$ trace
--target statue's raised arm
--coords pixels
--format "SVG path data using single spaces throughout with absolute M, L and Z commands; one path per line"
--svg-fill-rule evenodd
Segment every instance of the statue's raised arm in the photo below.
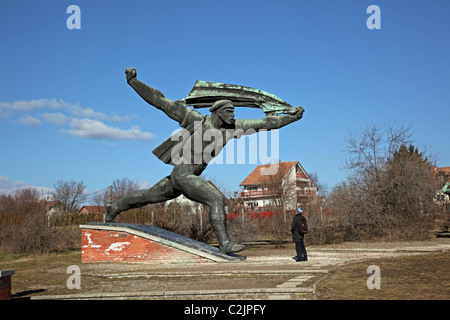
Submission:
M 172 119 L 181 123 L 186 117 L 188 110 L 185 105 L 179 102 L 173 101 L 167 98 L 159 91 L 153 88 L 138 80 L 136 70 L 132 68 L 127 68 L 125 72 L 127 81 L 130 86 L 148 103 L 153 106 L 161 110 L 168 115 Z

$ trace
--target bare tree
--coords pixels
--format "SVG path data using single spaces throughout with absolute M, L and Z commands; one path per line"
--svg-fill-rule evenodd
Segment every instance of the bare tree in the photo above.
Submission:
M 16 191 L 12 194 L 4 195 L 0 195 L 0 210 L 2 213 L 6 213 L 14 215 L 24 216 L 29 213 L 38 209 L 39 209 L 39 202 L 40 194 L 36 189 L 32 188 L 24 188 Z
M 127 194 L 132 191 L 139 190 L 139 183 L 135 182 L 128 178 L 125 177 L 120 179 L 115 179 L 112 183 L 111 189 L 110 190 L 111 194 L 110 194 L 112 201 L 117 201 L 124 197 Z
M 347 221 L 352 227 L 354 237 L 361 238 L 386 237 L 419 237 L 428 233 L 425 221 L 432 208 L 433 190 L 435 193 L 435 184 L 433 179 L 430 160 L 414 146 L 410 145 L 411 139 L 411 127 L 394 122 L 383 125 L 378 124 L 366 126 L 361 135 L 347 137 L 347 151 L 349 156 L 346 160 L 346 168 L 352 170 L 352 174 L 347 182 L 340 184 L 334 188 L 329 198 L 329 202 L 338 210 L 345 214 Z
M 132 180 L 126 177 L 123 178 L 114 180 L 109 188 L 103 192 L 97 194 L 93 196 L 92 201 L 95 205 L 100 206 L 106 206 L 107 202 L 113 201 L 117 201 L 124 197 L 127 194 L 132 191 L 141 189 L 139 183 Z
M 352 170 L 360 177 L 366 179 L 379 179 L 380 173 L 387 161 L 398 148 L 402 145 L 410 144 L 412 142 L 411 137 L 411 127 L 404 124 L 399 124 L 396 122 L 384 124 L 377 123 L 366 126 L 361 135 L 355 135 L 350 133 L 348 137 L 346 137 L 347 147 L 346 153 L 350 156 L 345 159 L 345 168 Z
M 108 187 L 108 190 L 103 191 L 96 194 L 92 196 L 92 200 L 91 201 L 93 205 L 98 206 L 106 206 L 106 205 L 109 200 L 110 195 L 110 191 Z
M 318 176 L 317 172 L 312 172 L 307 174 L 309 175 L 309 176 L 312 181 L 317 188 L 317 192 L 319 196 L 324 197 L 326 197 L 328 192 L 328 186 L 327 184 L 320 181 Z
M 68 181 L 64 181 L 60 180 L 54 186 L 55 192 L 54 190 L 53 196 L 54 200 L 61 202 L 63 213 L 72 215 L 77 209 L 79 205 L 83 198 L 82 197 L 85 191 L 86 185 L 85 187 L 84 182 L 77 182 L 73 180 Z

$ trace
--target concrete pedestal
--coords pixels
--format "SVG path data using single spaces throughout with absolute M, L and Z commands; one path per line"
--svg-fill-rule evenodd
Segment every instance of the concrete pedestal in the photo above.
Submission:
M 245 257 L 237 255 L 229 255 L 219 252 L 218 248 L 151 225 L 141 225 L 121 223 L 90 223 L 80 226 L 82 233 L 81 247 L 82 251 L 82 262 L 86 263 L 91 262 L 148 262 L 171 263 L 193 263 L 208 262 L 212 261 L 217 262 L 232 262 L 245 260 Z

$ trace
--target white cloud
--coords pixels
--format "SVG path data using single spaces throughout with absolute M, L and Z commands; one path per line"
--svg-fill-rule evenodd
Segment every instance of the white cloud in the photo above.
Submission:
M 149 132 L 142 132 L 139 126 L 132 126 L 131 129 L 125 130 L 121 129 L 117 127 L 110 127 L 103 123 L 103 122 L 86 118 L 80 119 L 76 118 L 71 120 L 71 129 L 67 130 L 63 130 L 61 131 L 70 135 L 83 138 L 94 139 L 126 140 L 132 140 L 147 141 L 152 140 L 154 136 Z
M 120 116 L 113 112 L 109 115 L 95 110 L 89 107 L 85 108 L 76 103 L 65 102 L 64 100 L 52 98 L 53 99 L 37 99 L 26 101 L 26 100 L 10 102 L 0 102 L 0 117 L 7 117 L 18 112 L 20 117 L 12 122 L 28 125 L 26 126 L 37 126 L 42 125 L 43 121 L 52 125 L 61 127 L 70 125 L 70 128 L 65 128 L 60 131 L 73 136 L 84 138 L 93 139 L 128 140 L 150 141 L 154 136 L 149 132 L 142 132 L 139 126 L 134 126 L 126 130 L 116 127 L 109 126 L 104 122 L 112 122 L 129 121 L 137 117 L 135 114 Z M 33 111 L 33 115 L 29 114 Z
M 0 176 L 0 194 L 6 194 L 11 193 L 17 190 L 19 190 L 28 186 L 26 183 L 19 181 L 12 182 L 10 179 L 4 176 Z
M 115 122 L 124 121 L 129 121 L 138 117 L 137 116 L 136 114 L 127 115 L 123 116 L 119 116 L 114 113 L 113 112 L 113 116 L 109 119 L 112 121 L 117 121 Z
M 11 102 L 0 102 L 0 109 L 13 111 L 20 112 L 28 112 L 32 111 L 46 108 L 57 109 L 62 109 L 69 110 L 73 108 L 82 108 L 78 104 L 74 104 L 68 103 L 60 99 L 58 100 L 53 98 L 51 99 L 35 99 L 27 101 L 28 100 L 23 100 Z
M 47 106 L 48 106 L 50 101 L 47 99 L 36 99 L 38 100 L 34 100 L 26 101 L 24 100 L 12 102 L 13 103 L 7 102 L 0 102 L 0 110 L 8 110 L 22 112 L 28 112 L 37 109 L 41 109 Z
M 131 115 L 119 116 L 114 113 L 110 116 L 102 112 L 95 111 L 91 108 L 83 108 L 77 103 L 70 103 L 60 99 L 58 100 L 54 98 L 50 99 L 36 99 L 27 101 L 25 100 L 10 102 L 0 102 L 0 116 L 8 116 L 13 112 L 28 112 L 45 109 L 61 110 L 71 116 L 87 118 L 104 121 L 128 121 L 136 117 L 135 113 Z
M 77 105 L 71 105 L 70 107 L 66 109 L 67 111 L 71 112 L 74 116 L 78 117 L 82 117 L 99 120 L 105 121 L 109 119 L 109 117 L 105 114 L 101 112 L 97 112 L 90 108 L 85 108 L 84 110 L 81 106 Z
M 37 190 L 42 196 L 50 196 L 53 192 L 54 190 L 50 188 L 46 187 L 37 187 L 21 181 L 15 180 L 17 181 L 11 181 L 8 177 L 2 176 L 0 176 L 0 194 L 11 194 L 17 191 L 21 190 L 25 188 L 33 188 Z
M 43 116 L 44 120 L 56 126 L 63 126 L 67 124 L 67 118 L 64 114 L 60 113 L 44 113 Z
M 24 124 L 28 126 L 38 126 L 42 124 L 42 121 L 39 119 L 32 116 L 28 114 L 25 114 L 19 118 L 18 122 Z

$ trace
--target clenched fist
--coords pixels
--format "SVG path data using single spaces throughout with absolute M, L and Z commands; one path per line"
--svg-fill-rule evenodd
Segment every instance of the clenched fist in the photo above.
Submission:
M 137 72 L 136 74 L 136 69 L 132 68 L 128 68 L 125 70 L 127 82 L 129 82 L 134 78 L 136 78 Z
M 303 107 L 299 106 L 295 108 L 296 110 L 295 114 L 294 115 L 299 119 L 301 119 L 303 116 L 304 111 L 305 111 Z

